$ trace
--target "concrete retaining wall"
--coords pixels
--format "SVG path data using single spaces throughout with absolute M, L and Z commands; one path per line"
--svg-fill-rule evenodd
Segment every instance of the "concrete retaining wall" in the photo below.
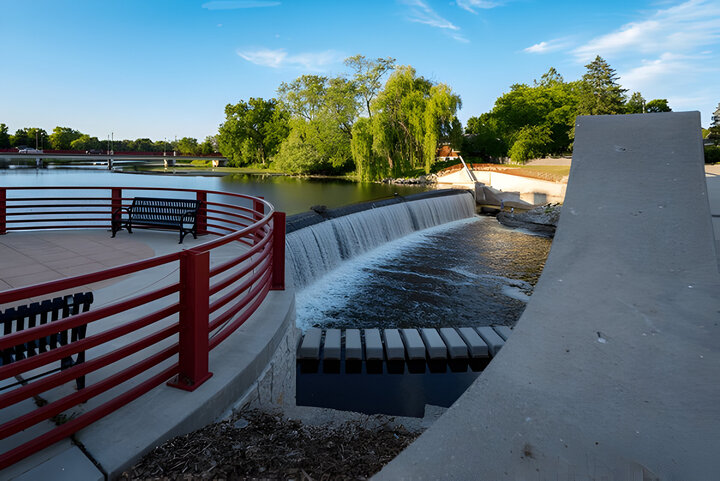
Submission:
M 574 157 L 563 212 L 546 266 L 525 311 L 504 348 L 467 392 L 426 432 L 374 478 L 381 480 L 418 479 L 567 480 L 714 479 L 720 471 L 720 384 L 720 280 L 703 167 L 699 112 L 583 117 L 577 119 Z
M 508 174 L 495 172 L 473 170 L 476 180 L 501 192 L 503 200 L 520 200 L 536 205 L 550 203 L 560 203 L 564 200 L 567 184 L 562 182 L 554 182 Z M 438 186 L 448 185 L 465 186 L 472 187 L 473 183 L 469 179 L 465 170 L 461 170 L 442 177 L 438 179 Z

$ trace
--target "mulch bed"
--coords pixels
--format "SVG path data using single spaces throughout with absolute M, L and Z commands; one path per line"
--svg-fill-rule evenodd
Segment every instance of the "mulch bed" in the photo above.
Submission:
M 188 480 L 192 479 L 245 480 L 348 480 L 367 479 L 378 471 L 416 438 L 420 434 L 407 431 L 401 426 L 389 425 L 368 427 L 359 421 L 351 421 L 339 426 L 312 426 L 271 413 L 254 410 L 237 413 L 233 418 L 213 424 L 192 433 L 169 440 L 146 455 L 141 462 L 122 475 L 122 480 Z

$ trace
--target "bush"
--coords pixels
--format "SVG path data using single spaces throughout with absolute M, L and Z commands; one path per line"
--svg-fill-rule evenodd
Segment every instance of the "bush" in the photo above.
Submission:
M 704 150 L 705 160 L 705 164 L 713 164 L 720 163 L 720 146 L 706 146 Z

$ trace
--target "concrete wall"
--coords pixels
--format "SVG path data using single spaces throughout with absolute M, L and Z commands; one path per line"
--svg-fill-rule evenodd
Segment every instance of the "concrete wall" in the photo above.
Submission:
M 424 434 L 377 475 L 376 479 L 590 480 L 714 479 L 720 471 L 720 305 L 720 280 L 703 167 L 699 112 L 583 117 L 577 119 L 574 157 L 563 212 L 546 266 L 527 307 L 504 348 L 467 392 Z
M 473 170 L 477 181 L 503 192 L 505 200 L 521 200 L 533 204 L 559 203 L 563 202 L 567 184 L 562 182 L 553 182 L 497 172 Z M 448 185 L 464 186 L 473 185 L 464 169 L 438 179 L 439 186 Z

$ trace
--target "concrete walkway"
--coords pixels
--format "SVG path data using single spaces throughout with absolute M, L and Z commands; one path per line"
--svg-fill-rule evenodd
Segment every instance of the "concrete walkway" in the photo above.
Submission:
M 504 348 L 472 386 L 428 431 L 380 472 L 374 479 L 589 480 L 715 479 L 720 471 L 720 384 L 720 279 L 710 206 L 717 213 L 716 193 L 709 203 L 699 133 L 699 112 L 620 116 L 578 117 L 574 158 L 563 212 L 548 261 L 528 306 Z
M 268 366 L 280 347 L 292 352 L 288 357 L 294 367 L 294 295 L 292 290 L 271 292 L 261 306 L 246 323 L 210 354 L 210 367 L 213 377 L 194 392 L 190 393 L 162 385 L 76 434 L 73 441 L 66 439 L 0 472 L 0 479 L 54 479 L 75 480 L 115 478 L 147 451 L 170 437 L 193 430 L 213 421 L 247 393 Z M 145 230 L 137 230 L 131 235 L 123 231 L 113 240 L 105 230 L 88 231 L 20 232 L 0 236 L 0 259 L 7 268 L 0 270 L 2 286 L 18 287 L 88 273 L 142 259 L 193 247 L 215 237 L 185 238 L 183 245 L 177 244 L 177 233 Z M 176 282 L 179 274 L 179 264 L 174 262 L 134 274 L 77 288 L 71 291 L 92 290 L 95 298 L 93 309 Z M 91 410 L 175 362 L 170 359 L 137 377 L 63 413 L 69 419 Z M 88 336 L 123 324 L 164 307 L 173 301 L 172 297 L 158 300 L 89 325 Z M 176 341 L 174 336 L 145 350 L 86 376 L 88 387 Z M 119 347 L 177 321 L 175 314 L 140 332 L 135 332 L 87 351 L 88 361 Z M 48 421 L 0 441 L 0 453 L 54 428 L 54 424 Z M 210 251 L 211 267 L 239 255 L 248 248 L 237 242 Z M 36 409 L 36 403 L 31 399 L 0 410 L 0 421 L 4 422 Z M 75 382 L 42 393 L 41 398 L 50 402 L 75 391 Z M 284 396 L 287 389 L 294 396 L 294 383 L 283 379 L 291 388 L 276 388 L 276 395 Z M 242 264 L 219 277 L 228 276 L 242 268 Z M 12 379 L 3 382 L 0 388 L 15 383 Z M 226 292 L 221 290 L 211 300 Z

